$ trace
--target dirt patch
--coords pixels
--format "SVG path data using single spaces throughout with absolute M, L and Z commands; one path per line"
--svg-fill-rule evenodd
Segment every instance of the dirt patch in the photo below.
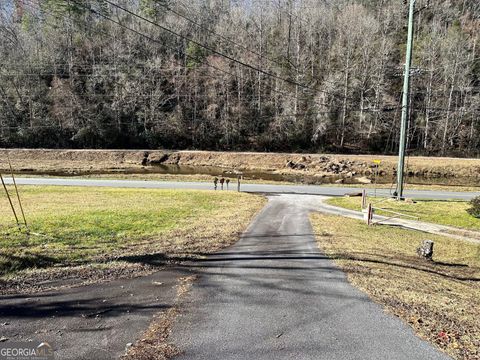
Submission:
M 131 168 L 141 168 L 143 160 L 145 156 L 145 151 L 128 151 L 106 150 L 60 150 L 38 149 L 13 149 L 11 150 L 0 150 L 0 170 L 8 171 L 7 154 L 9 155 L 13 166 L 16 171 L 23 172 L 62 172 L 74 174 L 78 172 L 87 173 L 102 170 L 106 172 Z M 159 151 L 151 154 L 157 156 L 163 156 L 164 152 Z
M 126 353 L 122 358 L 124 360 L 144 360 L 148 359 L 165 360 L 180 354 L 180 350 L 172 344 L 168 343 L 168 339 L 171 332 L 171 328 L 178 314 L 180 304 L 190 289 L 196 276 L 188 276 L 180 279 L 180 283 L 177 287 L 177 297 L 174 306 L 166 311 L 158 313 L 154 318 L 148 329 L 143 335 L 141 339 L 127 348 Z
M 236 170 L 245 170 L 283 174 L 293 174 L 323 177 L 332 176 L 340 176 L 346 178 L 357 176 L 372 176 L 375 170 L 374 160 L 381 160 L 379 172 L 382 176 L 394 176 L 398 158 L 394 156 L 360 155 L 302 154 L 234 152 L 143 150 L 58 150 L 36 149 L 2 149 L 0 153 L 0 171 L 8 171 L 8 164 L 6 160 L 8 153 L 15 171 L 25 173 L 55 173 L 78 174 L 120 172 L 128 170 L 132 171 L 147 172 L 157 165 L 176 165 L 214 167 Z M 423 157 L 409 157 L 407 163 L 407 173 L 411 176 L 418 176 L 435 178 L 444 177 L 460 177 L 480 179 L 480 159 L 439 158 Z

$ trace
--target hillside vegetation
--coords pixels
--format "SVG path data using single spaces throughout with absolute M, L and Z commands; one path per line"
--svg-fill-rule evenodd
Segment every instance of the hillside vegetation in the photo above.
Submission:
M 0 147 L 109 148 L 160 148 L 226 150 L 363 152 L 392 153 L 397 149 L 403 64 L 405 60 L 406 18 L 408 6 L 399 0 L 359 0 L 351 1 L 281 0 L 277 1 L 183 0 L 5 0 L 0 2 Z M 411 152 L 426 154 L 478 156 L 480 148 L 480 49 L 480 3 L 476 0 L 441 0 L 430 3 L 426 0 L 418 0 L 416 12 L 409 145 Z

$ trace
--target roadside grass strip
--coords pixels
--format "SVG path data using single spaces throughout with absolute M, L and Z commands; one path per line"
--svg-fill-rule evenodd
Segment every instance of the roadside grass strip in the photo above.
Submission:
M 415 200 L 415 203 L 398 202 L 398 201 L 382 198 L 376 198 L 370 197 L 367 201 L 373 204 L 379 203 L 379 207 L 392 211 L 398 212 L 417 217 L 419 221 L 427 222 L 471 230 L 480 230 L 480 219 L 474 217 L 465 211 L 470 207 L 469 202 L 453 200 L 444 201 L 424 200 Z M 357 211 L 361 211 L 361 197 L 339 197 L 326 200 L 327 204 Z M 378 210 L 375 214 L 389 216 L 389 213 Z
M 375 301 L 385 306 L 388 311 L 401 318 L 412 327 L 419 336 L 430 341 L 456 359 L 479 359 L 480 352 L 480 245 L 440 236 L 388 226 L 368 226 L 361 221 L 342 217 L 315 213 L 310 216 L 319 246 L 330 257 L 345 271 L 350 282 L 365 292 Z M 424 239 L 434 240 L 434 250 L 433 261 L 424 260 L 416 255 L 416 249 Z

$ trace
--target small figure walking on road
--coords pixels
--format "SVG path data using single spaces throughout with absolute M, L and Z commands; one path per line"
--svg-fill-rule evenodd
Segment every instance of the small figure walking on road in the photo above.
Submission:
M 240 192 L 240 180 L 241 178 L 240 174 L 237 178 L 237 191 Z
M 230 179 L 226 179 L 226 187 L 228 191 L 229 189 L 229 187 Z
M 222 176 L 221 180 L 220 178 L 221 190 L 224 190 L 224 184 L 225 180 Z
M 214 179 L 214 190 L 217 190 L 218 179 L 216 176 Z

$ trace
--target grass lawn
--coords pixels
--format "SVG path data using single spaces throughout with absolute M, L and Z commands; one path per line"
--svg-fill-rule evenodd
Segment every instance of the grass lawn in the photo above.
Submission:
M 442 201 L 418 200 L 415 204 L 394 201 L 389 199 L 384 201 L 382 198 L 373 198 L 369 198 L 375 208 L 375 206 L 382 208 L 387 209 L 418 217 L 419 221 L 423 221 L 472 230 L 480 230 L 480 219 L 473 217 L 465 211 L 470 207 L 468 202 L 451 200 L 452 201 Z M 361 210 L 361 197 L 339 197 L 328 199 L 326 202 L 331 205 L 359 211 Z M 375 213 L 381 215 L 392 215 L 380 210 Z
M 465 242 L 435 235 L 426 235 L 420 232 L 385 226 L 367 227 L 362 221 L 323 214 L 312 214 L 311 219 L 320 248 L 328 254 L 346 272 L 350 282 L 368 294 L 373 300 L 384 305 L 386 309 L 403 319 L 422 337 L 429 340 L 456 359 L 479 359 L 480 352 L 480 245 Z M 435 241 L 433 262 L 424 261 L 417 257 L 415 251 L 421 241 L 426 238 Z
M 429 184 L 410 184 L 410 183 L 406 185 L 405 189 L 408 193 L 408 190 L 421 190 L 440 191 L 463 192 L 480 192 L 480 186 L 471 186 L 451 185 Z M 350 188 L 381 189 L 388 189 L 395 192 L 395 186 L 390 183 L 381 183 L 376 185 L 372 183 L 373 184 L 326 184 L 326 186 L 336 186 Z
M 89 188 L 75 187 L 21 186 L 20 191 L 27 219 L 31 232 L 37 234 L 29 236 L 15 227 L 12 213 L 4 193 L 0 196 L 0 274 L 5 274 L 28 268 L 59 266 L 92 262 L 105 262 L 123 257 L 159 253 L 169 256 L 190 255 L 213 251 L 230 244 L 236 240 L 239 232 L 244 230 L 253 216 L 265 204 L 265 199 L 259 196 L 233 192 L 209 191 Z

